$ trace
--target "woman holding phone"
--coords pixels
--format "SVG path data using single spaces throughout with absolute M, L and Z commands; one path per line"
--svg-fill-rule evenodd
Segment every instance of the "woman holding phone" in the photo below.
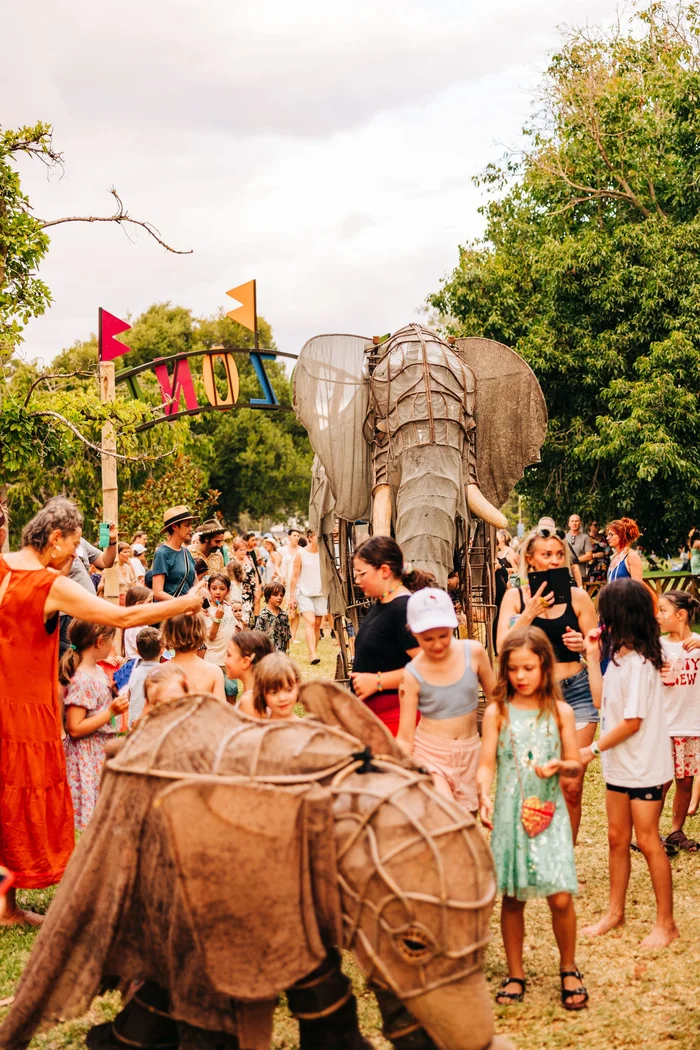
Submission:
M 542 629 L 552 645 L 555 655 L 555 674 L 564 699 L 573 709 L 579 748 L 588 747 L 594 739 L 599 715 L 592 698 L 587 670 L 581 662 L 586 634 L 597 626 L 597 618 L 591 598 L 584 590 L 566 583 L 566 575 L 569 569 L 569 551 L 564 530 L 538 527 L 525 538 L 522 545 L 521 578 L 563 568 L 562 579 L 555 575 L 551 585 L 546 578 L 534 576 L 535 586 L 518 587 L 507 591 L 502 602 L 498 622 L 497 643 L 499 651 L 511 629 L 532 625 Z M 573 837 L 576 842 L 581 816 L 581 805 L 584 771 L 562 784 L 571 821 Z

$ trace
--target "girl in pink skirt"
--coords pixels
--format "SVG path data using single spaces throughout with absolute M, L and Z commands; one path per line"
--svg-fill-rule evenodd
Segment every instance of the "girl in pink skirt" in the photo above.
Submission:
M 476 641 L 455 639 L 454 631 L 458 623 L 451 599 L 446 592 L 433 588 L 425 588 L 413 594 L 407 602 L 407 626 L 418 642 L 421 651 L 405 668 L 400 690 L 400 720 L 397 738 L 421 765 L 431 772 L 438 791 L 476 813 L 478 808 L 476 777 L 480 748 L 477 726 L 477 711 L 480 685 L 488 702 L 495 686 L 495 680 L 488 656 L 483 646 Z M 421 720 L 416 727 L 417 713 Z

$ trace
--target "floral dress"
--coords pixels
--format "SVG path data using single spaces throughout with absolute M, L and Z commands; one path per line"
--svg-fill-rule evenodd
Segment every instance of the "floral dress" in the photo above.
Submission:
M 561 892 L 578 893 L 570 820 L 557 775 L 541 780 L 533 768 L 561 755 L 561 740 L 555 719 L 550 715 L 538 717 L 539 711 L 514 708 L 510 703 L 508 707 L 510 722 L 501 728 L 497 748 L 497 784 L 491 845 L 495 862 L 499 892 L 522 901 L 549 896 Z M 513 750 L 514 742 L 524 797 L 536 796 L 543 801 L 555 802 L 555 811 L 552 821 L 544 831 L 530 839 L 521 822 L 522 799 Z
M 255 622 L 255 629 L 264 632 L 270 637 L 275 650 L 287 653 L 291 639 L 291 631 L 289 619 L 286 613 L 280 610 L 276 616 L 267 606 L 259 615 Z
M 248 559 L 245 564 L 245 577 L 241 589 L 242 618 L 245 623 L 250 625 L 252 630 L 255 619 L 254 611 L 255 595 L 257 584 L 257 575 L 254 567 Z
M 92 815 L 97 799 L 107 740 L 119 732 L 114 718 L 90 735 L 80 738 L 65 737 L 64 742 L 68 780 L 71 792 L 76 830 L 84 830 Z M 85 708 L 88 717 L 108 708 L 112 700 L 112 693 L 107 676 L 98 668 L 99 678 L 78 669 L 65 691 L 64 705 Z

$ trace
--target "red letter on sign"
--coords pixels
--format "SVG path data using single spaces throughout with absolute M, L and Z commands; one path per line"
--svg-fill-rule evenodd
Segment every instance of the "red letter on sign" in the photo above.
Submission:
M 173 415 L 179 411 L 180 394 L 183 393 L 185 405 L 188 410 L 195 410 L 199 408 L 187 359 L 183 359 L 175 362 L 172 381 L 168 375 L 166 363 L 154 364 L 154 371 L 160 386 L 166 415 Z

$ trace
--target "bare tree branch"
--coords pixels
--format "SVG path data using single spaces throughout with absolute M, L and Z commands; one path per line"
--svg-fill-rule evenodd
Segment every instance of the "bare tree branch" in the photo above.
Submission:
M 74 216 L 45 221 L 40 223 L 42 229 L 69 222 L 115 222 L 120 225 L 129 223 L 142 228 L 155 240 L 168 251 L 175 254 L 192 254 L 193 250 L 177 250 L 170 246 L 161 238 L 160 233 L 151 223 L 132 218 L 125 209 L 124 204 L 113 186 L 110 191 L 117 203 L 117 209 L 112 216 Z
M 178 450 L 174 448 L 167 452 L 154 456 L 141 455 L 131 456 L 120 454 L 112 450 L 105 449 L 93 443 L 81 433 L 75 425 L 58 412 L 51 410 L 36 410 L 29 413 L 29 415 L 36 418 L 43 417 L 55 418 L 77 436 L 80 441 L 87 447 L 100 454 L 108 455 L 120 460 L 139 463 L 156 462 L 173 454 Z
M 30 387 L 25 398 L 24 407 L 27 407 L 32 394 L 37 386 L 41 383 L 53 379 L 65 379 L 78 376 L 85 377 L 90 377 L 96 375 L 95 371 L 77 370 L 70 373 L 56 374 L 50 374 L 42 375 L 33 382 Z

